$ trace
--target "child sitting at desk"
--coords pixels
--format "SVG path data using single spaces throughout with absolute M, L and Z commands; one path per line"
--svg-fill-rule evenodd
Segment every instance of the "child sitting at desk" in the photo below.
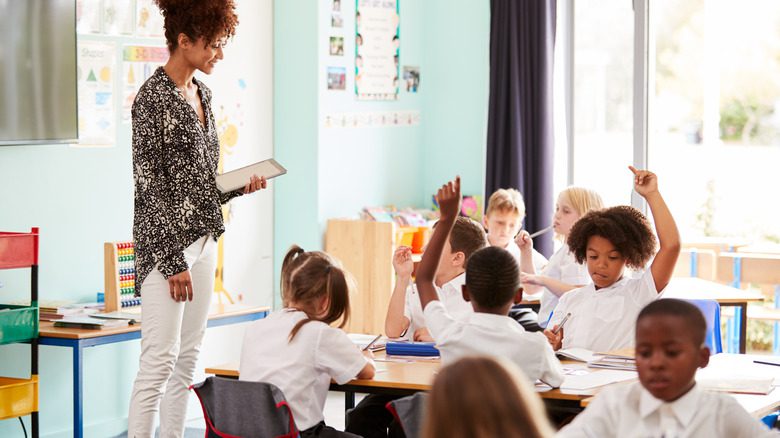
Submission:
M 634 175 L 634 190 L 646 200 L 654 217 L 660 248 L 649 267 L 639 278 L 629 278 L 623 275 L 625 266 L 641 270 L 653 255 L 656 241 L 645 216 L 630 206 L 619 206 L 590 212 L 576 222 L 571 231 L 567 242 L 577 262 L 586 264 L 593 283 L 566 293 L 560 300 L 545 331 L 554 349 L 578 347 L 599 352 L 615 350 L 632 346 L 634 339 L 634 320 L 644 306 L 656 299 L 670 281 L 680 249 L 680 239 L 676 224 L 659 190 L 656 175 L 646 170 L 639 170 L 629 166 Z M 556 330 L 565 318 L 569 321 L 560 330 Z
M 519 438 L 541 438 L 553 436 L 553 430 L 548 421 L 542 401 L 520 370 L 509 361 L 485 356 L 463 357 L 443 368 L 436 376 L 426 402 L 425 417 L 422 438 L 461 438 L 484 437 Z
M 520 301 L 522 296 L 519 279 L 519 268 L 513 256 L 504 249 L 493 247 L 484 248 L 472 254 L 466 269 L 466 283 L 462 290 L 464 298 L 472 303 L 474 314 L 466 321 L 459 321 L 453 318 L 437 297 L 433 282 L 442 249 L 460 209 L 460 178 L 450 182 L 438 191 L 437 197 L 441 210 L 441 217 L 418 268 L 416 283 L 427 324 L 441 355 L 442 363 L 447 364 L 465 355 L 482 354 L 505 357 L 515 363 L 533 381 L 539 379 L 553 387 L 558 387 L 563 380 L 562 368 L 542 333 L 529 333 L 507 315 L 514 301 Z
M 553 229 L 557 238 L 561 238 L 564 243 L 549 260 L 547 264 L 537 276 L 535 268 L 521 273 L 521 279 L 525 294 L 534 294 L 541 290 L 538 324 L 544 329 L 561 296 L 567 292 L 591 282 L 586 266 L 576 261 L 565 241 L 577 220 L 591 210 L 597 210 L 603 208 L 603 202 L 599 194 L 592 190 L 586 188 L 571 186 L 560 192 L 557 200 L 553 217 Z M 528 232 L 524 230 L 516 236 L 515 241 L 521 252 L 521 266 L 528 266 L 527 260 L 532 257 L 533 242 Z
M 709 348 L 705 344 L 706 322 L 698 308 L 683 300 L 663 299 L 648 304 L 640 313 L 636 322 L 636 360 L 639 383 L 609 387 L 599 393 L 585 411 L 559 432 L 558 437 L 623 437 L 627 436 L 648 437 L 776 437 L 780 435 L 770 431 L 759 421 L 751 417 L 731 395 L 701 390 L 695 383 L 696 370 L 707 366 L 710 356 Z
M 252 324 L 245 331 L 239 371 L 241 380 L 269 382 L 280 388 L 289 403 L 302 438 L 315 437 L 354 437 L 355 435 L 338 431 L 325 425 L 323 409 L 331 380 L 343 384 L 354 378 L 372 379 L 376 370 L 368 352 L 362 353 L 341 329 L 349 318 L 349 290 L 347 274 L 330 256 L 321 252 L 307 252 L 294 245 L 285 256 L 282 267 L 282 293 L 286 307 Z M 338 329 L 329 325 L 341 319 Z
M 462 299 L 461 289 L 465 281 L 465 268 L 467 261 L 473 252 L 486 246 L 487 242 L 484 231 L 478 223 L 466 217 L 457 217 L 451 235 L 445 245 L 435 280 L 438 295 L 450 313 L 458 318 L 466 318 L 472 311 L 471 305 Z M 429 342 L 433 340 L 427 330 L 417 291 L 411 281 L 413 266 L 411 248 L 404 246 L 396 248 L 393 259 L 393 265 L 396 275 L 396 282 L 388 306 L 385 323 L 385 334 L 389 337 L 404 337 L 409 340 Z

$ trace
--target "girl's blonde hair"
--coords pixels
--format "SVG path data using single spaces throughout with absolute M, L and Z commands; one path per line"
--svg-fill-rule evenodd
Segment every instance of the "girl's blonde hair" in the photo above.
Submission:
M 552 437 L 553 430 L 548 421 L 543 403 L 523 374 L 515 365 L 504 360 L 483 356 L 465 357 L 450 365 L 443 368 L 437 375 L 427 400 L 422 438 L 467 438 L 474 437 L 533 438 Z
M 602 198 L 598 193 L 590 189 L 576 186 L 571 186 L 561 191 L 560 195 L 566 198 L 574 209 L 577 211 L 579 216 L 581 217 L 592 210 L 598 210 L 604 207 Z
M 281 287 L 283 304 L 286 308 L 290 303 L 294 303 L 299 309 L 307 314 L 308 318 L 297 323 L 289 334 L 289 342 L 293 339 L 302 326 L 311 321 L 321 321 L 329 325 L 337 320 L 341 319 L 337 327 L 342 328 L 348 321 L 350 312 L 349 295 L 351 280 L 348 273 L 342 269 L 339 262 L 328 254 L 318 251 L 307 252 L 298 246 L 294 244 L 285 256 L 282 266 Z M 317 315 L 317 305 L 322 297 L 326 297 L 328 305 L 324 315 Z

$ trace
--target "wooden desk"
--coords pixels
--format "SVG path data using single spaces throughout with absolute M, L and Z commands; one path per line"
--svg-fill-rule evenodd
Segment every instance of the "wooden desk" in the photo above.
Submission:
M 746 353 L 747 309 L 748 302 L 759 302 L 764 300 L 764 296 L 757 292 L 739 289 L 722 284 L 694 277 L 674 277 L 667 286 L 662 296 L 666 298 L 693 299 L 704 299 L 715 300 L 722 306 L 732 306 L 741 309 L 741 316 L 738 320 L 739 326 L 739 353 Z
M 94 330 L 54 327 L 53 322 L 41 321 L 39 329 L 39 345 L 59 346 L 73 348 L 73 407 L 74 437 L 81 438 L 83 434 L 83 355 L 84 348 L 133 340 L 141 338 L 141 324 L 137 324 L 121 327 Z M 214 327 L 256 320 L 267 316 L 270 309 L 266 307 L 226 306 L 215 305 L 212 309 L 208 318 L 207 327 Z

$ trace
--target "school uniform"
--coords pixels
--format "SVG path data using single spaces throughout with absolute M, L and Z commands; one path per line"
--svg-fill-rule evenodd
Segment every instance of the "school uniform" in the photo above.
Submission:
M 532 261 L 534 268 L 536 272 L 540 272 L 548 263 L 548 259 L 543 255 L 534 249 L 532 249 Z M 508 245 L 504 249 L 508 251 L 516 260 L 519 266 L 521 262 L 521 252 L 519 247 L 514 241 L 510 241 Z
M 474 312 L 471 304 L 463 299 L 462 292 L 462 287 L 465 283 L 465 273 L 460 274 L 436 289 L 439 298 L 453 317 L 457 319 L 464 319 Z M 415 331 L 419 328 L 426 327 L 425 319 L 416 285 L 412 282 L 407 289 L 405 299 L 404 316 L 410 321 L 410 325 L 403 337 L 405 339 L 412 340 Z
M 648 304 L 659 297 L 652 274 L 649 267 L 640 277 L 630 278 L 626 275 L 610 286 L 596 290 L 592 283 L 564 294 L 556 307 L 548 327 L 552 327 L 561 322 L 567 313 L 572 313 L 564 327 L 563 348 L 577 347 L 600 352 L 604 352 L 633 346 L 636 321 L 639 312 Z
M 424 311 L 429 330 L 440 352 L 443 365 L 451 363 L 464 356 L 479 354 L 503 357 L 515 363 L 533 383 L 538 379 L 554 387 L 558 387 L 564 381 L 562 368 L 544 334 L 527 332 L 511 318 L 507 316 L 476 312 L 471 315 L 467 321 L 459 321 L 450 316 L 442 302 L 434 301 L 427 305 Z
M 244 337 L 239 370 L 241 380 L 269 382 L 281 389 L 291 408 L 297 427 L 302 431 L 324 427 L 323 409 L 331 379 L 340 385 L 354 378 L 364 367 L 368 360 L 342 330 L 329 326 L 321 321 L 312 321 L 302 326 L 291 342 L 288 335 L 297 323 L 307 318 L 305 312 L 287 308 L 272 313 L 266 318 L 254 322 L 247 329 Z
M 576 285 L 585 285 L 592 282 L 586 265 L 577 263 L 567 244 L 564 243 L 562 247 L 550 258 L 546 266 L 541 271 L 539 275 L 549 277 L 567 284 Z M 559 297 L 552 292 L 548 288 L 543 288 L 538 315 L 538 322 L 541 327 L 545 328 L 552 312 L 553 312 L 559 301 Z
M 663 438 L 711 437 L 746 438 L 779 437 L 780 433 L 768 430 L 764 424 L 750 416 L 733 397 L 727 394 L 700 390 L 697 385 L 680 398 L 672 402 L 665 402 L 654 397 L 637 382 L 630 385 L 623 385 L 607 388 L 598 394 L 585 410 L 555 436 L 563 438 L 588 437 L 624 437 Z
M 537 321 L 541 318 L 534 310 L 526 305 L 515 305 L 510 309 L 509 316 L 520 324 L 526 331 L 533 332 L 538 332 L 544 330 Z M 532 252 L 532 261 L 535 271 L 539 272 L 547 265 L 548 261 L 544 256 L 534 249 Z M 521 262 L 521 253 L 518 245 L 512 241 L 505 248 L 516 260 L 519 267 Z

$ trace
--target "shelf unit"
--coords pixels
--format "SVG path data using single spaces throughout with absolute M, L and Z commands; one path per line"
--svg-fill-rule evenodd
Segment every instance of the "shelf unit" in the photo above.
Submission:
M 0 420 L 31 415 L 32 437 L 38 438 L 39 434 L 38 403 L 38 338 L 39 320 L 38 297 L 38 253 L 39 229 L 33 227 L 30 233 L 0 232 L 0 269 L 8 269 L 29 268 L 31 273 L 30 306 L 0 304 L 0 345 L 14 343 L 29 342 L 31 346 L 31 370 L 29 379 L 0 377 Z

